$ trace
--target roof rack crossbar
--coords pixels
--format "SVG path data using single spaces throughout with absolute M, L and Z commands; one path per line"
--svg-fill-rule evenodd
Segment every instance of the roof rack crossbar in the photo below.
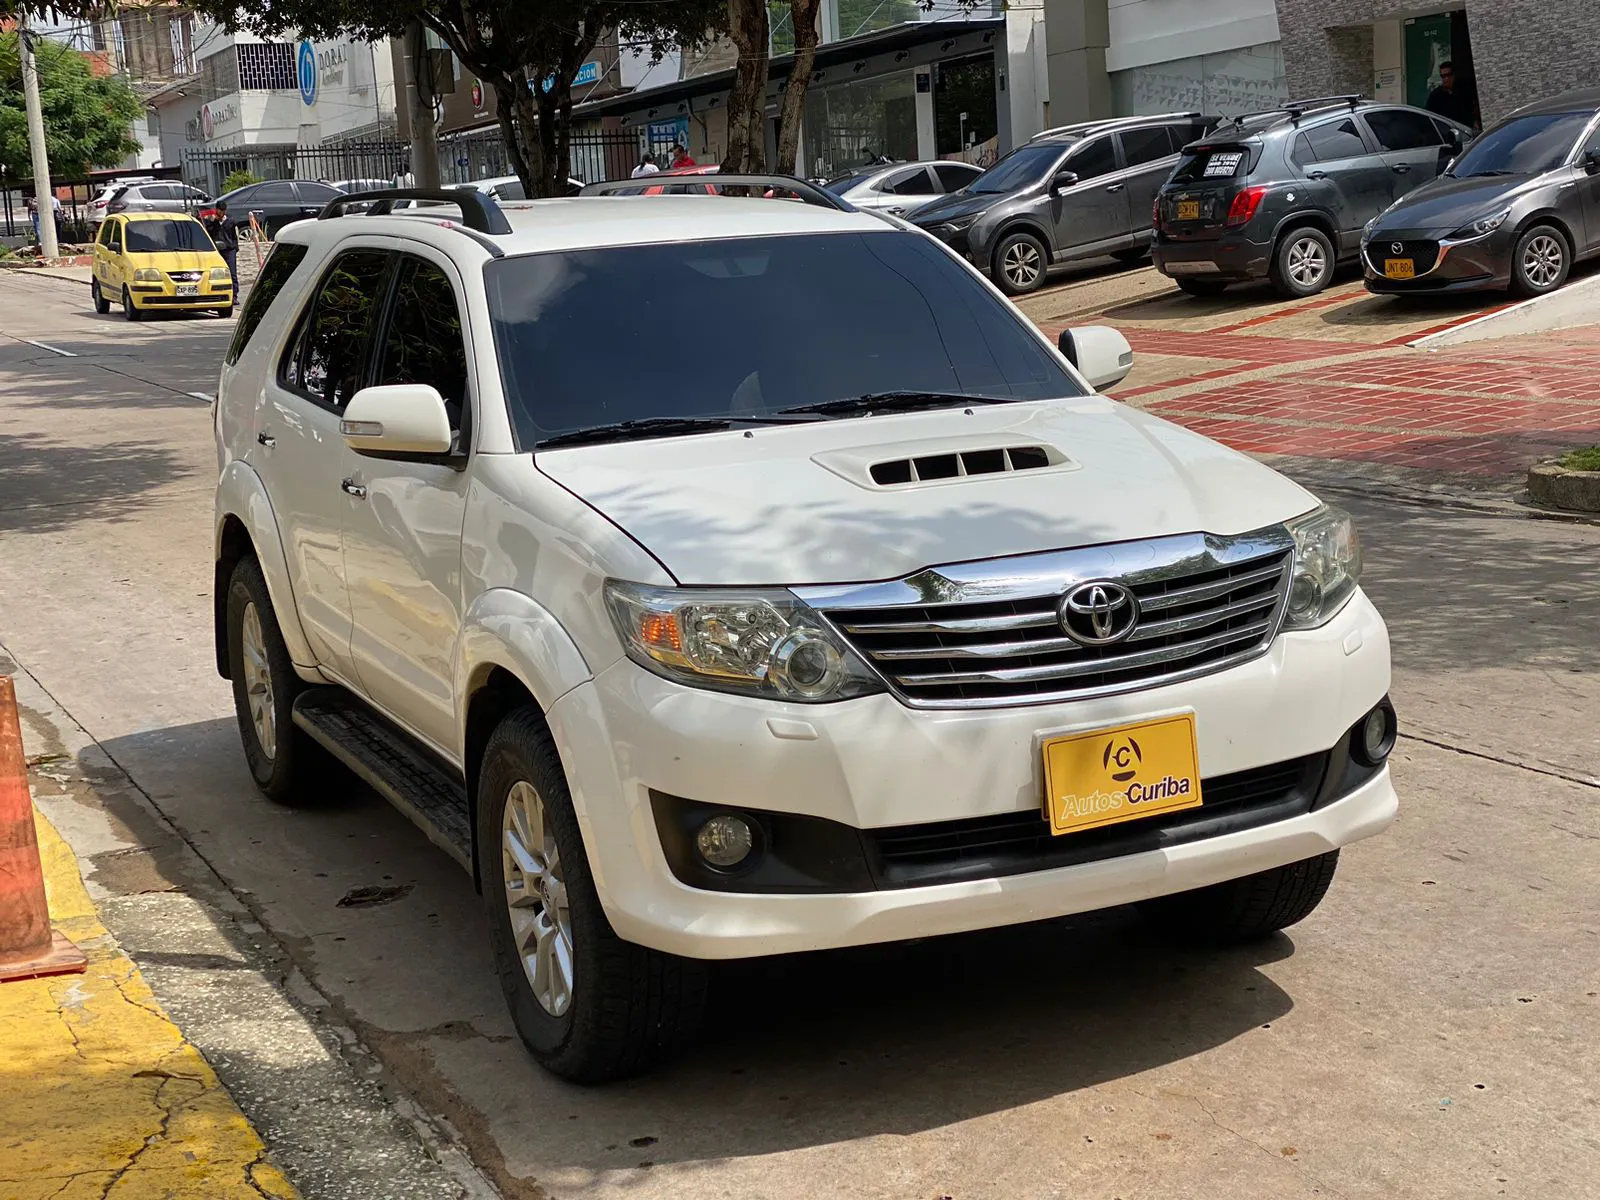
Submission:
M 858 211 L 852 204 L 811 183 L 788 175 L 772 173 L 722 173 L 695 175 L 685 174 L 676 176 L 660 172 L 647 176 L 588 184 L 579 192 L 580 197 L 615 195 L 642 195 L 646 188 L 677 188 L 706 186 L 716 194 L 726 187 L 748 187 L 792 192 L 806 203 L 846 212 Z
M 1297 124 L 1300 117 L 1311 109 L 1336 106 L 1342 104 L 1348 105 L 1353 112 L 1367 98 L 1357 94 L 1340 94 L 1287 101 L 1278 106 L 1242 113 L 1233 118 L 1232 124 L 1239 126 L 1249 119 L 1283 113 Z
M 468 230 L 487 235 L 506 235 L 513 231 L 494 197 L 471 188 L 434 189 L 416 188 L 400 188 L 350 193 L 329 202 L 319 214 L 318 220 L 338 218 L 346 215 L 345 209 L 362 202 L 372 204 L 366 215 L 379 216 L 388 215 L 396 202 L 417 200 L 442 203 L 460 207 L 462 223 Z
M 1173 111 L 1169 112 L 1099 119 L 1045 129 L 1029 138 L 1029 142 L 1068 133 L 1092 130 L 1111 126 L 1150 120 L 1197 118 L 1205 116 L 1201 111 Z

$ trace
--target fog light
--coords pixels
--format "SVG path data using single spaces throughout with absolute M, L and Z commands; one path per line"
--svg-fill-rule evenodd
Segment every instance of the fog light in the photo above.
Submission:
M 1371 711 L 1364 720 L 1359 730 L 1359 742 L 1356 748 L 1357 757 L 1370 766 L 1380 766 L 1392 752 L 1397 734 L 1397 722 L 1395 712 L 1389 702 L 1386 700 Z
M 755 838 L 751 826 L 743 817 L 729 813 L 722 813 L 712 817 L 701 826 L 696 835 L 696 847 L 703 860 L 710 866 L 725 870 L 736 867 L 748 857 L 754 848 Z

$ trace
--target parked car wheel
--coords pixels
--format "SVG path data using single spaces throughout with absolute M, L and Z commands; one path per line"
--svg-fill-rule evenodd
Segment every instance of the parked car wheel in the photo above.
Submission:
M 270 800 L 291 807 L 308 806 L 322 797 L 331 760 L 292 720 L 293 701 L 304 686 L 295 671 L 279 628 L 264 577 L 255 558 L 245 557 L 235 566 L 227 592 L 226 623 L 228 659 L 236 712 L 247 762 L 256 784 Z
M 1570 270 L 1571 258 L 1566 239 L 1558 229 L 1549 225 L 1537 225 L 1530 228 L 1518 239 L 1513 256 L 1510 289 L 1515 296 L 1532 297 L 1553 291 L 1564 283 Z
M 1141 909 L 1162 932 L 1186 940 L 1215 945 L 1237 944 L 1261 939 L 1308 917 L 1320 903 L 1333 880 L 1340 852 L 1333 852 L 1204 888 L 1147 901 Z
M 1009 295 L 1027 294 L 1038 289 L 1044 283 L 1049 261 L 1048 251 L 1039 238 L 1030 233 L 1019 231 L 1004 236 L 995 248 L 993 256 L 994 276 L 1001 290 Z
M 1272 282 L 1279 293 L 1290 298 L 1307 297 L 1321 292 L 1332 279 L 1335 262 L 1334 250 L 1331 241 L 1319 228 L 1302 226 L 1280 237 L 1271 272 Z
M 91 296 L 95 312 L 101 315 L 108 314 L 111 306 L 110 301 L 103 296 L 99 287 L 97 280 L 91 280 Z
M 134 306 L 128 287 L 124 286 L 121 293 L 121 303 L 125 319 L 132 321 L 142 320 L 144 314 Z
M 1225 282 L 1211 279 L 1187 278 L 1176 279 L 1177 286 L 1187 294 L 1198 297 L 1214 297 L 1220 295 L 1229 285 Z
M 234 305 L 230 305 L 216 309 L 217 316 L 223 319 L 227 319 L 232 317 L 234 312 Z
M 635 1074 L 674 1052 L 697 1028 L 706 995 L 706 964 L 653 951 L 620 939 L 609 925 L 596 892 L 559 756 L 541 715 L 531 706 L 508 715 L 491 735 L 483 755 L 478 788 L 478 860 L 497 971 L 518 1032 L 538 1062 L 553 1073 L 576 1083 L 596 1083 Z

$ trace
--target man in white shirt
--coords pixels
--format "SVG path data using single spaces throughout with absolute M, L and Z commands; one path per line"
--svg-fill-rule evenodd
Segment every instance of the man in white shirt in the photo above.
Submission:
M 631 173 L 631 178 L 637 178 L 659 172 L 659 168 L 655 162 L 652 154 L 646 153 L 642 158 L 639 164 Z

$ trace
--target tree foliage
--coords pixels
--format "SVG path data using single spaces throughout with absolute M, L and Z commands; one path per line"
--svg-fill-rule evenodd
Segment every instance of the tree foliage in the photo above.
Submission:
M 131 122 L 143 116 L 143 107 L 125 81 L 115 76 L 95 78 L 85 57 L 72 49 L 42 37 L 34 38 L 48 156 L 53 178 L 80 178 L 90 169 L 115 165 L 140 149 L 131 133 Z M 19 38 L 15 32 L 0 35 L 0 165 L 8 179 L 31 178 L 32 170 L 22 89 Z
M 472 0 L 196 0 L 194 7 L 226 25 L 270 37 L 295 32 L 318 38 L 349 36 L 363 41 L 402 35 L 407 22 L 417 17 L 446 43 L 463 65 L 495 92 L 499 120 L 511 163 L 531 195 L 560 195 L 570 174 L 571 80 L 608 29 L 616 30 L 620 41 L 634 47 L 645 46 L 658 55 L 675 46 L 695 46 L 723 28 L 727 0 Z

